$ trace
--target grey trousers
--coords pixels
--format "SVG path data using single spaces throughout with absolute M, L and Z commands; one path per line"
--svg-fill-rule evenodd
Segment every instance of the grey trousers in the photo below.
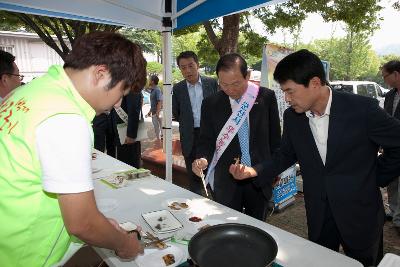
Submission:
M 162 123 L 161 118 L 156 116 L 157 115 L 152 115 L 152 121 L 154 128 L 155 134 L 157 139 L 161 139 L 160 138 L 162 135 L 162 131 L 161 126 L 162 128 Z
M 390 183 L 387 187 L 388 200 L 389 204 L 390 213 L 393 217 L 393 223 L 396 227 L 400 227 L 400 181 L 399 177 L 398 177 Z

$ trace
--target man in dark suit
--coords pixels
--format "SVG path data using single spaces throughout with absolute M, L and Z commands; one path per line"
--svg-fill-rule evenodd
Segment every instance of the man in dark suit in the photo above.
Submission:
M 400 109 L 398 104 L 400 99 L 400 60 L 393 60 L 386 63 L 382 66 L 382 76 L 386 84 L 393 89 L 387 93 L 385 97 L 384 108 L 388 113 L 390 115 L 397 119 L 400 119 Z M 387 216 L 388 219 L 392 219 L 394 227 L 400 236 L 400 180 L 397 176 L 387 187 L 388 200 L 389 204 L 389 208 L 390 212 Z
M 142 104 L 142 94 L 130 92 L 128 95 L 124 96 L 122 100 L 121 107 L 126 113 L 128 117 L 127 131 L 125 140 L 119 140 L 118 136 L 116 137 L 119 142 L 117 146 L 117 158 L 123 162 L 134 167 L 139 168 L 141 167 L 141 142 L 135 140 L 137 136 L 139 123 L 140 119 L 143 119 L 143 116 L 141 112 Z M 115 118 L 116 123 L 114 125 L 116 133 L 116 124 L 123 122 L 114 109 L 113 111 L 113 115 Z
M 260 87 L 254 103 L 245 122 L 247 125 L 241 127 L 246 127 L 247 136 L 242 136 L 239 130 L 221 156 L 215 167 L 213 181 L 209 179 L 215 201 L 261 220 L 265 220 L 267 204 L 272 194 L 272 188 L 263 190 L 253 184 L 252 180 L 240 181 L 235 180 L 229 172 L 229 165 L 238 157 L 243 161 L 247 152 L 252 165 L 271 158 L 272 152 L 280 146 L 281 133 L 276 97 L 272 90 Z M 202 117 L 199 143 L 197 153 L 197 159 L 193 164 L 193 171 L 200 176 L 200 171 L 209 166 L 216 148 L 217 137 L 230 117 L 232 112 L 248 89 L 250 74 L 247 69 L 247 63 L 240 55 L 235 53 L 222 56 L 218 61 L 216 69 L 221 90 L 203 101 L 202 110 Z
M 333 91 L 329 88 L 322 63 L 316 55 L 306 50 L 301 50 L 286 57 L 279 62 L 274 73 L 274 79 L 279 82 L 285 95 L 285 100 L 292 106 L 284 112 L 284 123 L 282 140 L 280 149 L 274 154 L 272 159 L 252 168 L 236 164 L 231 164 L 230 171 L 238 181 L 259 175 L 254 181 L 256 185 L 270 187 L 273 179 L 277 174 L 298 161 L 302 172 L 309 240 L 336 251 L 342 244 L 345 254 L 359 261 L 366 266 L 377 265 L 382 257 L 382 240 L 384 217 L 384 210 L 379 186 L 384 186 L 400 174 L 400 122 L 391 117 L 378 106 L 378 102 L 374 99 L 361 96 Z M 379 147 L 383 148 L 386 153 L 377 157 Z
M 217 91 L 218 85 L 216 80 L 199 74 L 199 64 L 197 55 L 191 51 L 186 51 L 181 53 L 177 58 L 177 63 L 183 76 L 185 79 L 181 81 L 173 86 L 172 107 L 173 118 L 179 122 L 180 141 L 184 158 L 191 191 L 198 194 L 202 195 L 202 186 L 201 182 L 195 174 L 193 174 L 191 166 L 196 154 L 196 150 L 199 134 L 201 115 L 201 107 L 203 99 L 211 95 Z
M 103 113 L 95 116 L 93 120 L 92 124 L 94 135 L 94 148 L 102 152 L 106 151 L 108 155 L 112 157 L 116 157 L 116 146 L 118 141 L 115 140 L 117 135 L 114 128 L 114 121 L 112 117 L 112 114 L 108 113 Z

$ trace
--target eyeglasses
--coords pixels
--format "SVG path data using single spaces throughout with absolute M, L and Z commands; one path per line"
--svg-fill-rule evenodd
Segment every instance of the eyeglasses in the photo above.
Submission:
M 24 77 L 24 75 L 17 74 L 7 73 L 3 73 L 5 74 L 14 76 L 18 76 L 20 81 L 22 81 Z

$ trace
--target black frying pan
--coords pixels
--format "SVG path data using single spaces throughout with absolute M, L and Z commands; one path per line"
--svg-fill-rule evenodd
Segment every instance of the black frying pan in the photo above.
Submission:
M 275 241 L 269 234 L 262 230 L 253 226 L 242 224 L 230 223 L 212 226 L 202 230 L 193 236 L 189 243 L 188 251 L 191 258 L 195 264 L 201 267 L 220 267 L 224 266 L 235 267 L 265 267 L 271 265 L 275 259 L 278 251 L 277 245 Z

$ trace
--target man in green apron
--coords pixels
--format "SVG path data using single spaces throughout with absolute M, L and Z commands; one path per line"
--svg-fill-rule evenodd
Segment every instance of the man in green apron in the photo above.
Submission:
M 105 217 L 98 211 L 94 197 L 91 173 L 91 156 L 93 141 L 91 122 L 94 116 L 112 108 L 116 104 L 120 103 L 122 96 L 131 90 L 138 91 L 144 87 L 146 62 L 142 54 L 140 47 L 118 34 L 105 32 L 99 32 L 86 35 L 76 40 L 70 53 L 65 60 L 64 67 L 52 65 L 47 74 L 13 91 L 0 104 L 0 219 L 1 223 L 0 240 L 0 266 L 52 266 L 61 260 L 71 247 L 72 235 L 90 245 L 112 249 L 122 258 L 134 258 L 142 249 L 135 234 L 127 234 L 112 220 Z

